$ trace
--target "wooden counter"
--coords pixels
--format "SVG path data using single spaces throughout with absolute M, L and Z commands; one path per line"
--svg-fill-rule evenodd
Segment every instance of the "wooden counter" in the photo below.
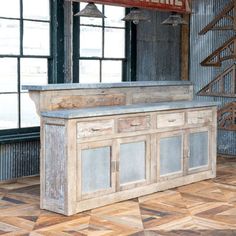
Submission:
M 57 104 L 63 100 L 65 104 L 69 104 L 70 98 L 65 98 L 64 89 L 60 99 L 60 91 L 51 91 L 42 89 L 38 91 L 34 90 L 32 93 L 38 93 L 38 108 L 41 112 L 41 208 L 68 215 L 124 200 L 140 196 L 206 179 L 215 177 L 216 171 L 216 103 L 191 101 L 192 84 L 175 85 L 166 85 L 164 92 L 159 88 L 163 86 L 143 86 L 139 85 L 135 87 L 123 88 L 107 88 L 97 92 L 100 96 L 99 101 L 103 101 L 102 94 L 108 95 L 112 94 L 116 97 L 118 89 L 126 95 L 127 104 L 107 106 L 83 107 L 72 109 L 68 108 L 56 110 L 49 106 L 50 102 Z M 68 90 L 68 94 L 78 94 L 75 96 L 89 96 L 88 93 L 81 95 L 84 91 L 74 90 Z M 141 98 L 136 95 L 142 92 L 143 99 L 141 103 L 131 102 Z M 185 93 L 185 99 L 178 100 L 183 90 L 189 91 Z M 51 99 L 46 107 L 44 95 L 48 98 L 50 93 Z M 96 89 L 90 87 L 89 94 L 96 94 Z M 155 100 L 151 95 L 153 104 L 147 94 L 156 94 Z M 73 100 L 77 106 L 81 105 L 81 100 Z M 164 94 L 170 91 L 165 100 Z

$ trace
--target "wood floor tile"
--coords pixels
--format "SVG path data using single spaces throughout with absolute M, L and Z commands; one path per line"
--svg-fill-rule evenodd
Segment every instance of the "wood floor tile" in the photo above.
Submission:
M 236 236 L 236 160 L 229 160 L 221 158 L 218 162 L 217 171 L 217 177 L 212 180 L 208 180 L 157 193 L 99 208 L 69 217 L 64 216 L 51 212 L 39 209 L 39 178 L 37 177 L 21 180 L 16 183 L 0 185 L 0 235 L 9 236 L 83 236 L 117 236 L 129 235 L 138 236 L 211 236 Z

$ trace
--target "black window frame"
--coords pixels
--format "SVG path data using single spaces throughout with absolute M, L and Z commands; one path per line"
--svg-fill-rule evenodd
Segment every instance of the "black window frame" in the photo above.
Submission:
M 95 60 L 99 61 L 100 71 L 99 78 L 99 82 L 102 83 L 102 61 L 122 61 L 122 78 L 121 82 L 132 81 L 136 81 L 136 25 L 130 22 L 125 22 L 124 27 L 109 26 L 105 26 L 105 21 L 103 18 L 101 26 L 96 25 L 84 24 L 80 24 L 80 17 L 74 15 L 73 20 L 73 83 L 79 83 L 79 60 Z M 86 57 L 80 56 L 80 26 L 97 27 L 102 28 L 102 57 Z M 112 58 L 104 57 L 104 36 L 106 28 L 117 29 L 125 29 L 125 47 L 124 58 Z M 73 15 L 80 11 L 80 3 L 74 2 L 73 5 Z M 125 7 L 125 14 L 128 14 L 131 10 Z M 104 14 L 105 3 L 102 6 L 102 11 Z
M 17 96 L 18 105 L 17 109 L 18 115 L 17 124 L 18 122 L 18 128 L 0 129 L 0 143 L 6 143 L 19 141 L 39 139 L 40 128 L 39 126 L 25 127 L 21 127 L 21 96 L 24 92 L 21 91 L 21 64 L 20 60 L 25 58 L 29 59 L 32 58 L 43 59 L 47 59 L 48 63 L 48 69 L 47 67 L 48 75 L 48 83 L 50 83 L 54 80 L 52 78 L 53 72 L 51 68 L 52 67 L 53 55 L 52 40 L 54 36 L 52 31 L 53 27 L 53 15 L 54 1 L 49 0 L 49 20 L 43 20 L 24 18 L 23 13 L 23 0 L 19 0 L 19 12 L 20 10 L 19 18 L 9 17 L 0 17 L 0 19 L 13 20 L 19 20 L 19 39 L 20 47 L 19 54 L 0 54 L 0 58 L 15 58 L 17 61 L 17 92 L 1 92 L 0 94 L 16 94 Z M 49 55 L 28 55 L 23 53 L 23 42 L 24 26 L 24 22 L 40 22 L 44 23 L 44 22 L 49 24 L 49 38 L 50 42 L 49 43 L 50 48 Z

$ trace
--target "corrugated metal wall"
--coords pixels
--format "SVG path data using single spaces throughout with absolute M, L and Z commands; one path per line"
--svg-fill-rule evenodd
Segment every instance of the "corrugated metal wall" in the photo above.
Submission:
M 235 34 L 231 31 L 209 31 L 207 34 L 200 36 L 198 34 L 201 30 L 203 28 L 219 13 L 230 0 L 192 0 L 192 9 L 190 33 L 191 37 L 190 42 L 190 79 L 194 84 L 194 88 L 195 94 L 202 88 L 214 79 L 217 75 L 221 73 L 228 67 L 233 64 L 233 60 L 223 62 L 221 68 L 209 67 L 202 67 L 199 63 L 203 60 L 219 47 L 232 36 Z M 236 132 L 230 131 L 219 130 L 218 135 L 218 152 L 228 155 L 236 155 Z M 232 98 L 214 97 L 195 96 L 195 99 L 199 100 L 214 101 L 218 101 L 221 103 L 221 107 L 230 102 L 236 100 Z M 220 23 L 224 24 L 224 21 Z
M 19 177 L 30 176 L 39 174 L 39 160 L 40 146 L 39 141 L 26 141 L 24 142 L 20 142 L 8 144 L 0 144 L 0 181 L 4 181 L 19 178 Z
M 146 15 L 150 16 L 150 22 L 140 22 L 137 26 L 137 80 L 141 81 L 156 80 L 180 80 L 180 27 L 162 26 L 161 22 L 165 20 L 170 14 L 165 12 L 151 11 L 146 10 L 145 13 Z

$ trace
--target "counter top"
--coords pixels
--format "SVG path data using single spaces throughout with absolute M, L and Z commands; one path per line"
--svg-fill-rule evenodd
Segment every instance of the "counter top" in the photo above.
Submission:
M 78 83 L 68 84 L 59 84 L 39 85 L 24 85 L 23 84 L 22 89 L 26 90 L 35 91 L 40 91 L 61 90 L 68 90 L 89 89 L 95 89 L 116 88 L 121 88 L 138 87 L 159 86 L 179 86 L 192 85 L 192 83 L 188 81 L 141 81 L 139 82 L 132 82 L 112 83 L 103 83 L 83 84 Z
M 216 106 L 219 104 L 216 102 L 211 102 L 189 101 L 181 101 L 179 102 L 163 102 L 157 103 L 139 104 L 123 106 L 107 106 L 91 108 L 79 109 L 56 110 L 54 111 L 43 112 L 40 114 L 44 117 L 59 118 L 64 119 L 68 119 L 85 118 L 90 117 L 105 116 L 123 114 L 129 114 L 141 112 L 149 112 L 180 109 L 195 108 L 200 108 L 205 107 Z

